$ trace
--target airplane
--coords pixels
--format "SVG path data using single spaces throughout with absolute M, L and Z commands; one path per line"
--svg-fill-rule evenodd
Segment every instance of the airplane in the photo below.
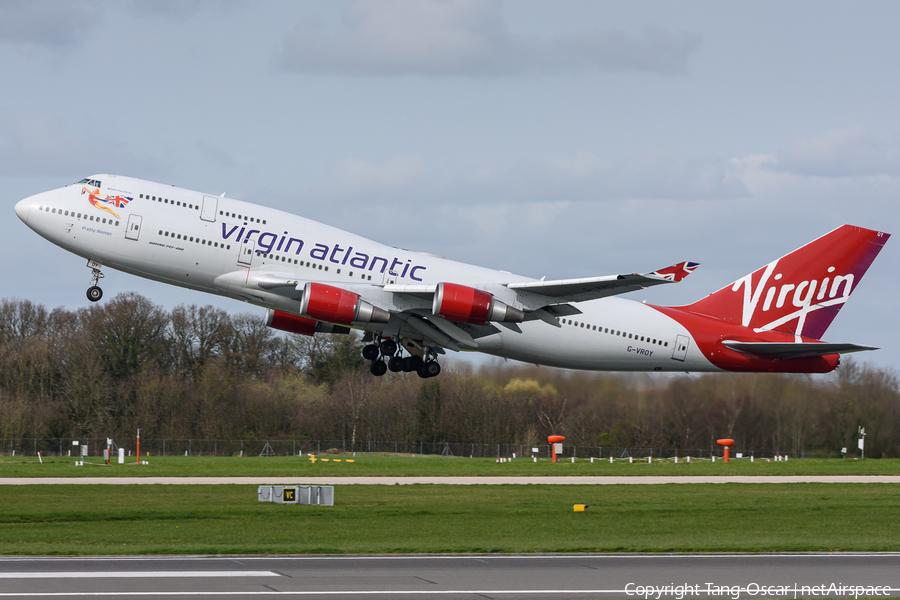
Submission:
M 860 344 L 823 342 L 822 336 L 888 239 L 889 234 L 846 224 L 691 304 L 672 308 L 623 299 L 620 294 L 685 279 L 699 264 L 685 261 L 657 271 L 554 280 L 536 279 L 450 260 L 436 255 L 390 247 L 333 227 L 269 207 L 139 179 L 108 174 L 91 176 L 76 183 L 18 201 L 14 210 L 23 223 L 47 240 L 87 260 L 92 277 L 86 295 L 91 302 L 100 301 L 104 267 L 177 286 L 241 300 L 266 308 L 267 326 L 298 334 L 365 332 L 362 354 L 376 377 L 388 372 L 415 372 L 424 379 L 440 374 L 439 356 L 451 351 L 475 351 L 532 364 L 579 370 L 673 372 L 781 372 L 828 373 L 837 367 L 843 353 L 878 349 Z

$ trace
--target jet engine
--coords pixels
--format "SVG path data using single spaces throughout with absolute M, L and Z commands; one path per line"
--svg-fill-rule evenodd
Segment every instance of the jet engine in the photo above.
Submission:
M 434 297 L 432 313 L 454 321 L 476 324 L 484 324 L 491 321 L 521 323 L 524 319 L 524 311 L 511 307 L 496 299 L 488 292 L 463 285 L 443 282 L 438 284 Z
M 358 294 L 336 287 L 314 282 L 309 282 L 305 285 L 300 309 L 302 314 L 317 320 L 346 325 L 353 323 L 387 323 L 390 318 L 390 313 L 371 304 L 361 299 Z
M 266 326 L 283 331 L 310 336 L 316 333 L 323 333 L 346 334 L 350 332 L 350 328 L 341 326 L 336 326 L 329 323 L 325 323 L 305 317 L 284 312 L 269 308 L 266 314 Z

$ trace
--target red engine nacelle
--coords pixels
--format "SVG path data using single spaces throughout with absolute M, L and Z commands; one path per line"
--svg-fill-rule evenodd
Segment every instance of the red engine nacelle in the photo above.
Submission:
M 305 317 L 272 309 L 270 307 L 266 314 L 266 325 L 277 330 L 304 335 L 311 336 L 317 333 L 327 333 L 344 334 L 349 333 L 350 329 L 346 327 L 336 326 L 328 323 L 324 323 Z
M 300 309 L 302 314 L 317 320 L 348 325 L 354 322 L 363 323 L 375 322 L 380 323 L 387 323 L 391 314 L 360 299 L 358 294 L 336 287 L 320 283 L 310 282 L 305 285 Z
M 463 285 L 443 282 L 438 284 L 434 297 L 432 312 L 451 320 L 475 324 L 484 324 L 490 321 L 518 323 L 524 321 L 524 312 L 509 306 L 496 299 L 488 292 Z

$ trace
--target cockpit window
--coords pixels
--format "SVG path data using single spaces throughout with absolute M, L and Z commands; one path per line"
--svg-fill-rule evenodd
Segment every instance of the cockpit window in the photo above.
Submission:
M 80 184 L 84 184 L 96 187 L 101 187 L 101 182 L 98 180 L 88 179 L 86 178 L 81 180 L 75 185 Z

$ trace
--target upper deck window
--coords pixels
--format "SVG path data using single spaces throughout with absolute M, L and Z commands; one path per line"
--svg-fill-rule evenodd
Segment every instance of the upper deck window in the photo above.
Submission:
M 84 184 L 96 187 L 101 187 L 101 181 L 97 180 L 89 179 L 85 178 L 76 183 L 79 184 Z

